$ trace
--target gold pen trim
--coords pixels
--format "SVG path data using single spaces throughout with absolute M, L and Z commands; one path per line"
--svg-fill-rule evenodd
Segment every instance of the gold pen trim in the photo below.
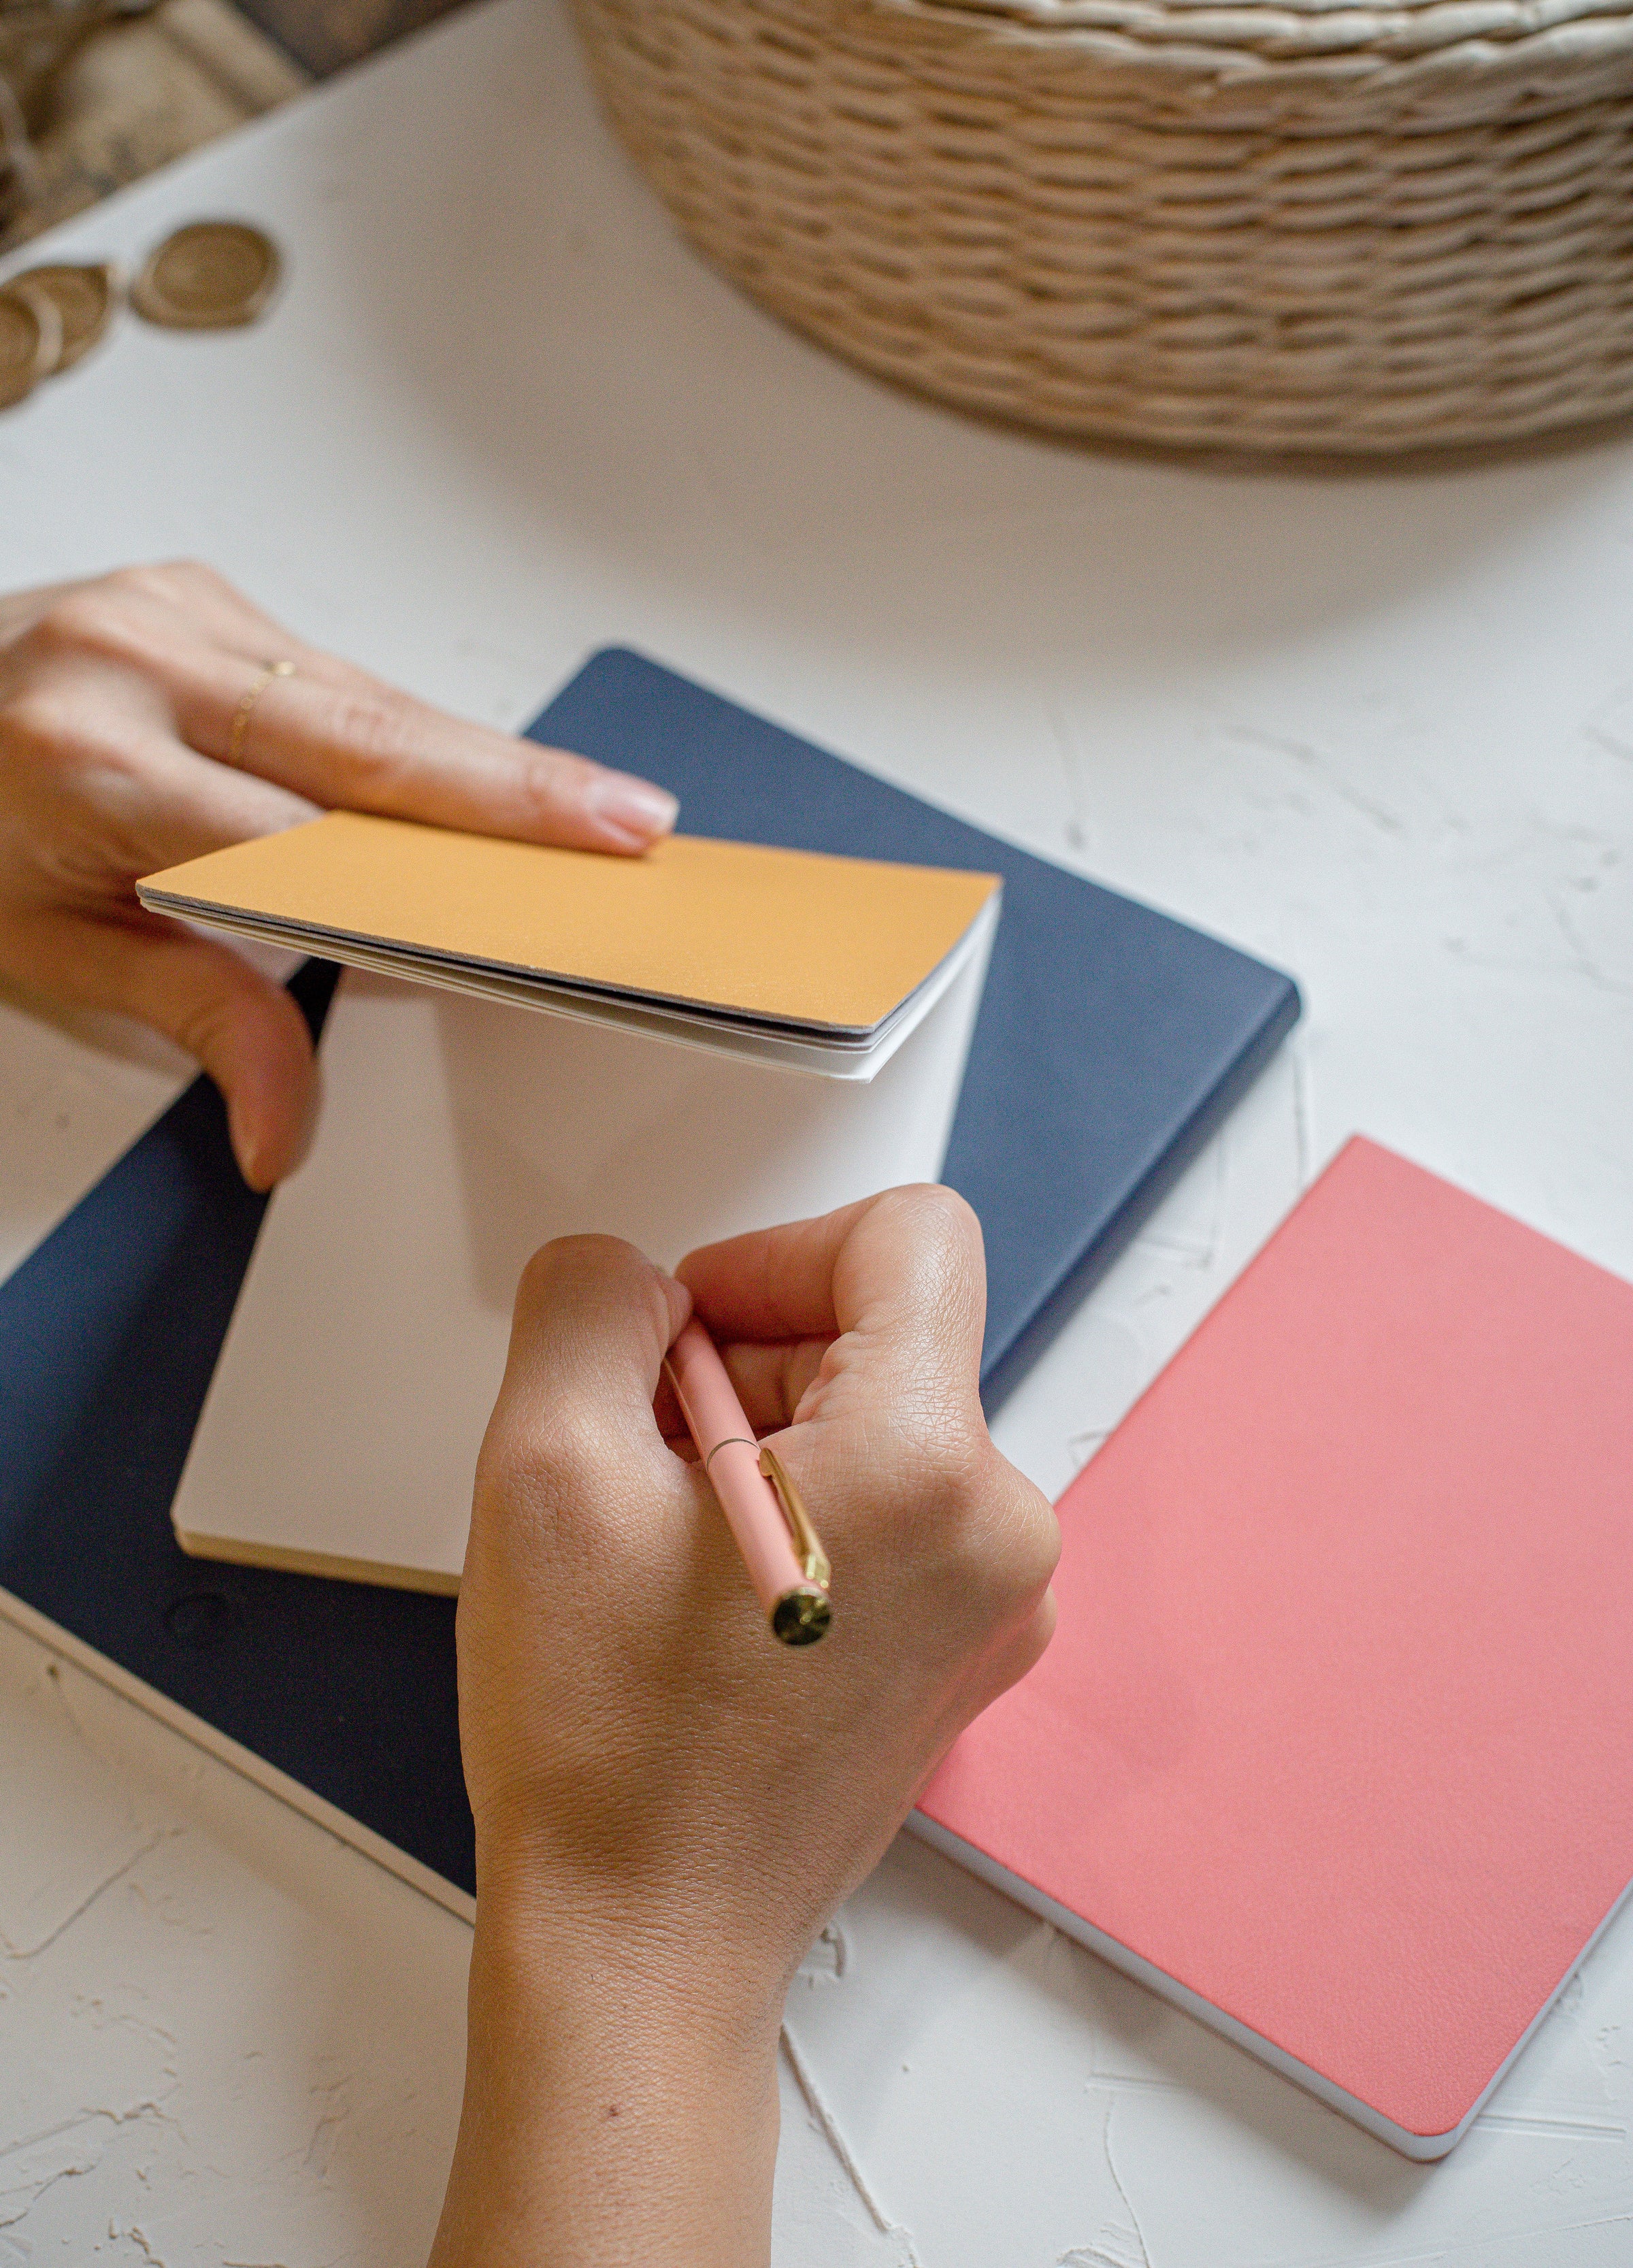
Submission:
M 760 1445 L 759 1462 L 761 1474 L 771 1484 L 789 1527 L 805 1580 L 826 1592 L 831 1579 L 831 1566 L 798 1492 L 783 1466 L 769 1446 Z

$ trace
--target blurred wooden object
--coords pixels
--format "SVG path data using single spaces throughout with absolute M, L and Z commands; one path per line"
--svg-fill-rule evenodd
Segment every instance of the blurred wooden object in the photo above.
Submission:
M 33 152 L 39 177 L 37 191 L 26 208 L 10 216 L 0 233 L 0 251 L 9 249 L 185 152 L 276 106 L 309 84 L 309 76 L 224 0 L 164 0 L 141 16 L 106 22 L 72 55 L 50 88 L 48 105 L 35 129 Z
M 0 0 L 0 254 L 283 99 L 312 82 L 438 18 L 461 0 L 253 0 L 242 10 L 222 0 Z M 35 138 L 24 151 L 23 125 Z
M 39 129 L 50 105 L 55 83 L 77 49 L 99 28 L 113 18 L 145 13 L 154 0 L 0 0 L 0 77 L 23 124 L 32 132 Z
M 315 77 L 321 77 L 438 18 L 462 4 L 464 0 L 243 0 L 243 11 Z

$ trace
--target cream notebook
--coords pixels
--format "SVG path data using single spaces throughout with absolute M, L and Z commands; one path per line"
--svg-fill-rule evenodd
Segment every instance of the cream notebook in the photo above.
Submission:
M 615 1024 L 632 1032 L 844 1078 L 871 1079 L 977 950 L 997 913 L 997 877 L 675 836 L 636 858 L 523 843 L 341 811 L 284 832 L 234 845 L 145 879 L 137 887 L 149 909 L 365 968 L 508 1003 Z
M 591 1231 L 621 1235 L 669 1266 L 694 1245 L 775 1221 L 816 1214 L 897 1182 L 938 1179 L 985 976 L 985 951 L 967 960 L 877 1079 L 830 1080 L 652 1042 L 620 1028 L 542 1015 L 357 970 L 344 975 L 321 1042 L 324 1105 L 310 1159 L 273 1197 L 210 1387 L 172 1512 L 180 1543 L 196 1555 L 452 1592 L 463 1564 L 475 1457 L 504 1368 L 515 1286 L 528 1256 L 550 1237 Z
M 349 961 L 322 1039 L 323 1107 L 310 1160 L 273 1197 L 207 1398 L 172 1514 L 182 1547 L 198 1555 L 452 1590 L 462 1565 L 475 1456 L 504 1367 L 515 1285 L 529 1254 L 554 1235 L 616 1233 L 671 1266 L 692 1246 L 771 1221 L 819 1213 L 893 1183 L 939 1176 L 999 904 L 995 877 L 677 837 L 636 859 L 563 851 L 342 814 L 190 862 L 141 886 L 150 907 Z

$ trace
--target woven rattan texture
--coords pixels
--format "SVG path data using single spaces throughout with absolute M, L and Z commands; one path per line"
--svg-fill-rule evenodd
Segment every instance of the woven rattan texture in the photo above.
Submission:
M 574 0 L 606 107 L 617 130 L 686 232 L 720 268 L 784 319 L 862 364 L 960 405 L 1063 433 L 1195 446 L 1365 455 L 1509 440 L 1633 413 L 1633 0 L 1434 0 L 1417 7 L 1163 4 L 1149 0 Z

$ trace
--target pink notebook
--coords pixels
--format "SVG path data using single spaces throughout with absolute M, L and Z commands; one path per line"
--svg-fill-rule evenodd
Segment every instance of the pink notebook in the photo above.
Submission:
M 931 1785 L 914 1823 L 931 1841 L 1415 2159 L 1442 2155 L 1454 2145 L 1617 1905 L 1633 1877 L 1633 1287 L 1371 1142 L 1351 1141 L 1064 1495 L 1058 1636 L 1037 1668 L 967 1731 Z

